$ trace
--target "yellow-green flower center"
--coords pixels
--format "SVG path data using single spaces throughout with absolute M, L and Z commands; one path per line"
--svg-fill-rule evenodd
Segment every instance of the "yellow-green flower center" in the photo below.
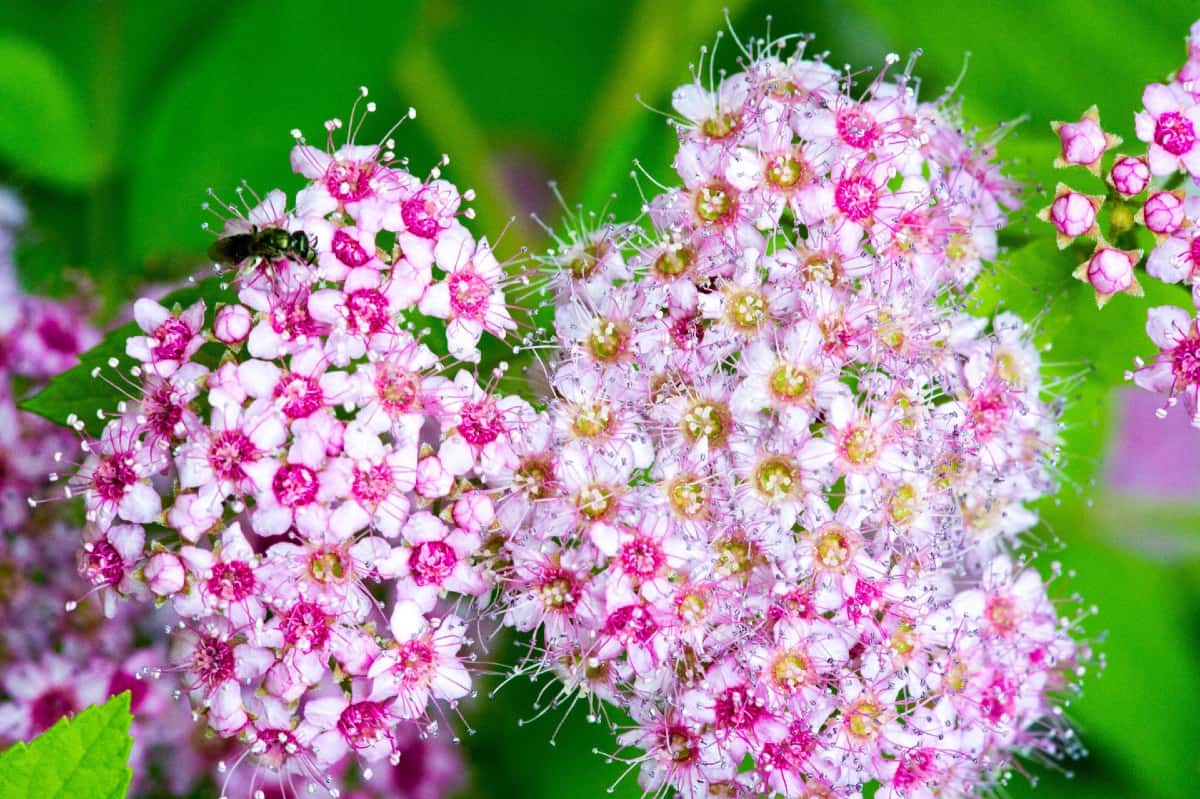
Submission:
M 695 205 L 697 215 L 706 222 L 716 222 L 726 216 L 733 207 L 733 195 L 731 189 L 723 184 L 715 183 L 701 188 L 696 194 Z
M 754 484 L 757 489 L 768 501 L 775 502 L 781 501 L 793 495 L 799 485 L 799 468 L 792 459 L 781 456 L 773 456 L 763 460 L 757 465 L 754 475 Z

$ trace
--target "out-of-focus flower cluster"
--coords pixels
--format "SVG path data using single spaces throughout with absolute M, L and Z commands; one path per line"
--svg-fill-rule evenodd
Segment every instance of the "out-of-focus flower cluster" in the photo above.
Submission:
M 171 684 L 140 681 L 139 671 L 164 664 L 166 652 L 147 627 L 147 614 L 127 607 L 116 621 L 107 624 L 97 611 L 67 614 L 64 607 L 88 590 L 75 569 L 80 534 L 77 508 L 59 502 L 30 507 L 28 498 L 44 493 L 57 466 L 54 454 L 72 444 L 72 433 L 18 409 L 17 400 L 42 386 L 46 379 L 75 364 L 79 353 L 99 341 L 82 303 L 53 300 L 25 293 L 19 286 L 14 261 L 16 237 L 25 220 L 24 208 L 14 194 L 0 189 L 0 440 L 0 675 L 0 749 L 43 732 L 63 717 L 125 690 L 131 691 L 135 742 L 132 762 L 140 788 L 159 778 L 169 778 L 168 786 L 181 791 L 190 787 L 204 761 L 181 758 L 172 770 L 162 768 L 162 753 L 186 745 L 193 729 L 187 713 L 171 700 Z
M 1135 114 L 1136 136 L 1145 146 L 1145 152 L 1107 156 L 1122 140 L 1103 130 L 1095 106 L 1076 123 L 1054 123 L 1063 148 L 1055 166 L 1081 166 L 1106 179 L 1108 195 L 1089 195 L 1060 183 L 1053 202 L 1039 215 L 1055 227 L 1060 247 L 1067 247 L 1082 239 L 1096 242 L 1074 275 L 1092 286 L 1102 306 L 1116 293 L 1143 294 L 1135 270 L 1143 260 L 1146 273 L 1160 281 L 1192 287 L 1194 305 L 1200 305 L 1200 198 L 1180 187 L 1188 177 L 1194 185 L 1200 185 L 1200 20 L 1192 26 L 1187 42 L 1188 60 L 1166 83 L 1150 83 L 1143 92 L 1143 109 Z M 1158 412 L 1161 417 L 1181 398 L 1194 426 L 1200 426 L 1200 335 L 1193 314 L 1175 306 L 1158 306 L 1149 310 L 1146 332 L 1160 351 L 1150 364 L 1140 360 L 1128 376 L 1142 389 L 1167 394 L 1166 405 Z M 1139 246 L 1140 241 L 1153 242 L 1149 248 Z
M 740 73 L 681 86 L 673 96 L 680 146 L 673 165 L 683 182 L 646 200 L 647 227 L 578 224 L 549 258 L 557 348 L 547 367 L 552 396 L 518 441 L 499 507 L 505 621 L 541 636 L 529 670 L 554 672 L 564 684 L 557 708 L 585 697 L 594 717 L 611 701 L 633 716 L 612 758 L 635 766 L 648 793 L 673 788 L 683 796 L 861 796 L 874 783 L 879 797 L 964 796 L 1004 780 L 1015 756 L 1053 759 L 1076 750 L 1059 705 L 1091 654 L 1072 638 L 1082 611 L 1065 616 L 1017 547 L 1038 519 L 1027 504 L 1052 491 L 1058 422 L 1028 326 L 1009 313 L 986 319 L 964 311 L 964 292 L 997 249 L 996 233 L 1015 201 L 1014 188 L 962 124 L 951 101 L 919 102 L 909 72 L 887 77 L 896 57 L 865 89 L 818 58 L 782 52 L 790 40 L 749 43 Z
M 482 535 L 493 520 L 493 502 L 478 478 L 509 471 L 517 462 L 513 443 L 532 410 L 496 390 L 504 365 L 479 378 L 477 345 L 484 331 L 499 337 L 515 327 L 504 300 L 505 273 L 486 239 L 476 240 L 460 222 L 470 197 L 439 177 L 415 178 L 396 161 L 392 143 L 333 146 L 341 121 L 332 120 L 326 150 L 308 145 L 297 131 L 290 163 L 308 182 L 290 208 L 282 191 L 271 191 L 245 211 L 230 203 L 212 209 L 227 219 L 211 254 L 222 265 L 222 301 L 169 307 L 144 298 L 132 306 L 140 332 L 123 343 L 136 366 L 96 370 L 95 376 L 122 385 L 129 398 L 111 416 L 99 440 L 84 440 L 85 459 L 70 481 L 70 493 L 83 494 L 87 517 L 81 568 L 112 613 L 120 596 L 168 604 L 179 620 L 171 629 L 171 665 L 194 709 L 218 736 L 242 741 L 231 753 L 256 765 L 230 769 L 223 795 L 249 796 L 265 787 L 293 792 L 321 787 L 338 796 L 338 763 L 358 761 L 368 781 L 388 782 L 402 753 L 432 735 L 471 690 L 466 609 L 490 588 L 480 557 Z M 426 319 L 442 320 L 448 355 L 437 355 L 427 345 Z

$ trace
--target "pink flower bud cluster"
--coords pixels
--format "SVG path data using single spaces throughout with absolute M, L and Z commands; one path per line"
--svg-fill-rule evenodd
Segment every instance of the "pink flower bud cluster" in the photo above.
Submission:
M 529 670 L 552 672 L 564 683 L 555 707 L 586 699 L 595 718 L 612 702 L 633 716 L 611 758 L 638 768 L 645 791 L 686 796 L 859 797 L 918 797 L 967 795 L 1003 780 L 1015 756 L 1059 757 L 1073 748 L 1058 704 L 1088 657 L 1039 576 L 1015 550 L 1038 519 L 1027 504 L 1051 492 L 1058 424 L 1028 327 L 1010 313 L 986 319 L 965 312 L 957 298 L 997 250 L 996 233 L 1013 201 L 1013 187 L 964 129 L 950 101 L 920 102 L 907 70 L 892 81 L 883 72 L 863 91 L 824 61 L 782 51 L 787 40 L 747 44 L 744 70 L 709 85 L 698 78 L 674 92 L 679 148 L 674 164 L 682 183 L 646 200 L 647 229 L 613 226 L 572 231 L 551 256 L 557 351 L 547 367 L 552 394 L 521 440 L 496 517 L 504 533 L 506 622 L 541 636 Z
M 400 757 L 408 727 L 429 735 L 471 691 L 466 610 L 490 589 L 479 550 L 495 511 L 480 479 L 513 469 L 515 441 L 532 409 L 496 390 L 503 363 L 481 383 L 475 366 L 481 334 L 503 335 L 515 326 L 503 298 L 508 278 L 486 239 L 477 239 L 462 225 L 464 194 L 434 172 L 422 181 L 396 162 L 392 144 L 333 146 L 334 119 L 327 150 L 307 145 L 297 131 L 291 166 L 308 180 L 290 209 L 282 191 L 272 191 L 246 212 L 222 203 L 229 217 L 211 253 L 232 270 L 226 300 L 171 308 L 144 298 L 133 306 L 140 333 L 124 342 L 135 367 L 95 376 L 125 383 L 129 394 L 97 440 L 85 440 L 86 459 L 70 484 L 84 499 L 88 516 L 80 569 L 112 608 L 118 595 L 167 603 L 180 620 L 172 629 L 172 663 L 196 712 L 219 737 L 238 738 L 254 766 L 251 780 L 227 774 L 228 786 L 255 785 L 260 771 L 274 771 L 279 784 L 340 792 L 331 775 L 348 756 L 381 772 Z M 448 355 L 434 354 L 425 324 L 444 323 Z
M 1166 82 L 1149 84 L 1143 95 L 1144 109 L 1135 114 L 1136 137 L 1147 145 L 1144 154 L 1116 154 L 1107 173 L 1108 197 L 1086 196 L 1060 183 L 1054 202 L 1039 215 L 1055 227 L 1060 247 L 1066 247 L 1078 237 L 1095 240 L 1095 249 L 1073 274 L 1093 287 L 1101 306 L 1117 293 L 1143 294 L 1135 274 L 1144 252 L 1136 247 L 1138 229 L 1145 228 L 1155 243 L 1144 260 L 1145 273 L 1168 284 L 1181 283 L 1193 289 L 1193 305 L 1200 304 L 1200 197 L 1172 187 L 1188 178 L 1200 186 L 1200 20 L 1190 28 L 1187 63 Z M 1128 375 L 1139 387 L 1168 395 L 1161 416 L 1181 398 L 1194 425 L 1200 427 L 1200 346 L 1191 316 L 1180 308 L 1162 306 L 1150 309 L 1146 332 L 1160 351 L 1149 365 L 1140 360 Z M 1076 124 L 1054 123 L 1064 149 L 1057 166 L 1082 165 L 1100 175 L 1102 156 L 1121 141 L 1101 130 L 1095 106 Z M 1094 125 L 1091 137 L 1097 145 L 1090 160 L 1067 155 L 1088 149 L 1075 141 Z M 1110 206 L 1107 241 L 1096 220 L 1103 205 Z M 1108 243 L 1126 241 L 1129 250 Z

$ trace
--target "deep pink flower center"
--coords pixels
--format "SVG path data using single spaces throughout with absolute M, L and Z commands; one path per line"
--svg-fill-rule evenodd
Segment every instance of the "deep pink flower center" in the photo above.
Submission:
M 410 556 L 409 567 L 416 585 L 439 585 L 452 573 L 459 559 L 451 546 L 442 541 L 421 542 L 414 547 Z
M 702 343 L 706 332 L 703 319 L 698 313 L 694 315 L 684 315 L 673 317 L 669 327 L 670 333 L 677 346 L 681 349 L 688 350 L 694 349 Z
M 464 404 L 460 414 L 461 420 L 457 428 L 464 439 L 474 447 L 482 447 L 496 440 L 505 430 L 495 401 L 486 397 L 478 401 Z
M 650 579 L 659 571 L 665 559 L 663 552 L 656 542 L 650 539 L 639 536 L 623 546 L 619 554 L 622 570 L 628 574 L 643 579 Z
M 170 383 L 163 382 L 146 395 L 142 402 L 141 411 L 146 420 L 147 427 L 157 436 L 163 438 L 173 438 L 176 427 L 182 419 L 183 413 L 183 406 Z
M 1181 114 L 1177 112 L 1167 112 L 1157 118 L 1154 136 L 1154 141 L 1172 155 L 1179 156 L 1189 152 L 1197 140 L 1193 123 Z
M 117 585 L 125 574 L 125 566 L 121 555 L 109 541 L 101 540 L 94 543 L 89 551 L 85 549 L 84 553 L 83 574 L 94 585 Z
M 355 499 L 366 505 L 376 506 L 388 498 L 395 488 L 395 479 L 392 468 L 388 463 L 383 462 L 362 468 L 355 466 L 353 473 L 352 490 Z
M 258 755 L 271 762 L 281 764 L 285 762 L 301 750 L 301 745 L 290 730 L 279 728 L 269 728 L 258 731 L 258 739 L 267 748 Z
M 235 671 L 235 658 L 232 646 L 214 636 L 203 636 L 197 642 L 192 656 L 191 671 L 195 674 L 202 685 L 211 690 L 225 682 L 234 679 Z
M 209 592 L 223 600 L 235 602 L 240 601 L 251 595 L 255 588 L 256 584 L 254 573 L 248 564 L 239 560 L 225 562 L 218 562 L 213 566 L 211 575 L 207 582 L 207 588 Z
M 348 323 L 350 327 L 366 334 L 376 334 L 385 328 L 389 321 L 389 304 L 387 299 L 378 289 L 361 289 L 346 294 L 346 314 Z
M 124 670 L 116 670 L 110 679 L 107 694 L 112 697 L 126 691 L 130 691 L 131 712 L 137 714 L 143 701 L 149 692 L 149 681 L 138 678 Z
M 118 502 L 123 498 L 128 488 L 138 479 L 127 453 L 115 453 L 100 460 L 91 477 L 92 490 L 105 502 Z
M 862 149 L 869 148 L 879 140 L 879 128 L 872 116 L 864 109 L 857 107 L 840 110 L 836 116 L 836 127 L 839 137 L 850 146 Z
M 415 639 L 400 643 L 396 655 L 396 662 L 392 670 L 396 677 L 408 687 L 427 684 L 433 672 L 434 650 L 427 641 L 420 639 Z
M 233 482 L 242 481 L 246 477 L 242 465 L 247 462 L 257 460 L 261 453 L 247 435 L 239 429 L 231 429 L 219 432 L 212 439 L 209 450 L 209 461 L 215 475 L 219 480 Z
M 984 692 L 980 700 L 980 709 L 983 715 L 993 724 L 997 724 L 1013 712 L 1015 703 L 1015 688 L 1009 681 L 1003 678 L 996 678 Z
M 154 331 L 153 337 L 157 343 L 151 348 L 151 354 L 155 360 L 181 360 L 193 335 L 187 324 L 177 317 L 170 317 L 162 322 Z
M 1193 272 L 1200 268 L 1200 235 L 1195 235 L 1190 242 L 1188 253 L 1189 253 Z
M 1200 337 L 1194 335 L 1181 339 L 1172 351 L 1172 370 L 1176 383 L 1182 386 L 1191 386 L 1200 384 Z
M 308 299 L 307 293 L 302 293 L 290 299 L 282 299 L 270 309 L 270 320 L 272 328 L 276 333 L 286 336 L 288 340 L 319 335 L 322 331 L 309 312 L 307 303 Z
M 447 279 L 450 309 L 455 316 L 481 321 L 488 304 L 492 289 L 487 282 L 470 268 L 452 273 Z
M 430 196 L 427 189 L 422 189 L 403 203 L 401 210 L 402 219 L 407 229 L 414 235 L 422 238 L 431 239 L 436 237 L 441 228 L 437 217 L 440 209 Z
M 331 626 L 330 617 L 314 603 L 301 600 L 292 606 L 283 617 L 280 626 L 286 643 L 305 651 L 318 650 L 323 649 L 329 639 Z
M 375 391 L 387 414 L 394 416 L 419 410 L 420 380 L 417 375 L 407 370 L 381 361 L 377 368 L 375 383 Z
M 874 183 L 868 178 L 864 176 L 855 176 L 840 181 L 835 189 L 835 205 L 851 221 L 857 222 L 869 218 L 876 210 L 878 202 Z
M 331 250 L 337 259 L 344 264 L 351 267 L 361 266 L 369 261 L 371 256 L 359 242 L 342 229 L 338 229 L 334 234 L 331 244 Z
M 387 735 L 388 725 L 387 715 L 381 703 L 365 701 L 350 705 L 342 711 L 337 724 L 337 729 L 352 748 L 361 749 L 369 747 Z
M 745 686 L 737 686 L 726 689 L 718 696 L 714 704 L 715 724 L 721 728 L 737 730 L 747 730 L 752 727 L 762 714 L 762 709 L 753 699 Z
M 357 202 L 375 193 L 370 180 L 378 167 L 374 161 L 354 162 L 334 162 L 328 168 L 325 177 L 325 186 L 330 195 L 341 202 Z
M 927 775 L 932 771 L 934 764 L 934 755 L 929 749 L 919 749 L 910 751 L 902 758 L 893 778 L 893 785 L 902 790 L 912 789 L 918 787 L 924 782 Z
M 644 606 L 638 605 L 629 605 L 617 609 L 610 614 L 606 620 L 604 630 L 607 634 L 617 636 L 628 641 L 643 643 L 653 637 L 658 629 L 658 625 Z
M 1012 409 L 1007 392 L 998 382 L 994 382 L 973 395 L 970 401 L 969 412 L 970 416 L 969 424 L 977 441 L 984 442 L 989 441 L 997 431 L 1001 430 L 1010 417 Z
M 314 470 L 303 464 L 286 464 L 277 471 L 272 481 L 272 487 L 276 500 L 281 505 L 291 509 L 314 502 L 319 488 L 319 478 Z
M 30 715 L 35 734 L 46 731 L 65 715 L 72 714 L 78 710 L 77 698 L 64 687 L 52 687 L 34 700 L 30 708 Z
M 317 378 L 293 373 L 284 375 L 274 389 L 274 396 L 278 399 L 283 399 L 282 410 L 284 414 L 293 419 L 308 417 L 321 408 L 324 402 L 324 396 Z
M 769 765 L 777 769 L 796 770 L 803 766 L 815 750 L 817 741 L 814 735 L 799 722 L 790 725 L 788 736 L 777 742 L 769 742 L 763 745 L 763 765 Z
M 37 329 L 38 335 L 47 348 L 55 352 L 70 354 L 79 353 L 79 345 L 76 332 L 56 317 L 46 316 L 40 322 Z

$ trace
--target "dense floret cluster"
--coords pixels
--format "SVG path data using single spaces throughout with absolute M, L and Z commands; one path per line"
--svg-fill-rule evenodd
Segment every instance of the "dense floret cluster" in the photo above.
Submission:
M 556 313 L 546 406 L 513 444 L 516 459 L 499 474 L 506 494 L 498 504 L 505 620 L 540 637 L 528 670 L 552 672 L 564 683 L 556 707 L 587 697 L 595 716 L 610 702 L 633 716 L 612 758 L 640 767 L 641 785 L 652 794 L 671 788 L 683 796 L 854 796 L 921 797 L 970 795 L 1003 779 L 1015 756 L 1058 757 L 1072 747 L 1056 699 L 1070 688 L 1090 653 L 1072 637 L 1079 615 L 1064 617 L 1018 546 L 1038 519 L 1028 504 L 1053 490 L 1058 421 L 1029 328 L 1010 313 L 988 318 L 968 314 L 962 300 L 983 263 L 997 256 L 997 231 L 1015 203 L 1014 187 L 962 125 L 949 99 L 921 102 L 908 71 L 888 77 L 896 58 L 864 89 L 822 60 L 782 41 L 750 43 L 739 74 L 694 80 L 673 93 L 680 147 L 673 163 L 682 183 L 646 199 L 644 225 L 578 225 L 547 259 Z
M 504 301 L 505 274 L 486 239 L 477 240 L 462 224 L 464 195 L 434 172 L 420 180 L 397 163 L 390 140 L 378 146 L 332 144 L 341 121 L 333 120 L 326 150 L 297 139 L 291 166 L 309 181 L 290 208 L 282 191 L 271 191 L 246 210 L 225 202 L 213 209 L 228 217 L 211 252 L 223 271 L 212 299 L 171 307 L 143 298 L 132 307 L 140 332 L 123 342 L 134 367 L 97 368 L 95 377 L 124 382 L 130 398 L 113 413 L 98 440 L 84 440 L 85 457 L 68 490 L 83 495 L 87 516 L 81 569 L 113 612 L 118 595 L 149 599 L 173 609 L 171 664 L 195 710 L 218 736 L 239 739 L 255 767 L 228 783 L 247 796 L 264 784 L 339 790 L 330 776 L 348 756 L 382 774 L 416 738 L 429 736 L 471 690 L 466 610 L 490 588 L 479 556 L 483 534 L 493 520 L 493 504 L 480 479 L 514 467 L 516 438 L 532 409 L 496 391 L 503 365 L 479 379 L 477 346 L 484 331 L 500 337 L 516 326 Z M 427 344 L 427 320 L 444 320 L 446 354 L 436 354 Z

